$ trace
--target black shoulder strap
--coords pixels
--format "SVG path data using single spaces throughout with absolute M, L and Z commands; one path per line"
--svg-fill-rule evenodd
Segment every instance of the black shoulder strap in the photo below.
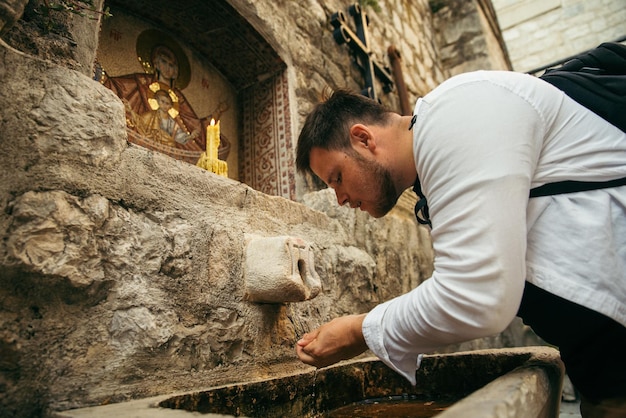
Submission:
M 556 68 L 548 70 L 539 78 L 557 87 L 574 100 L 605 119 L 626 133 L 626 46 L 618 43 L 604 43 L 594 49 L 579 55 Z
M 557 68 L 547 71 L 540 78 L 558 88 L 573 99 L 605 119 L 626 133 L 626 46 L 618 43 L 607 42 L 588 52 L 579 55 Z M 534 197 L 583 191 L 621 186 L 626 184 L 626 178 L 603 182 L 585 182 L 569 181 L 550 183 L 530 191 L 530 198 Z
M 530 198 L 542 196 L 561 194 L 592 190 L 615 187 L 626 185 L 626 177 L 618 179 L 604 182 L 589 182 L 567 181 L 553 183 L 549 183 L 539 187 L 530 190 Z
M 426 198 L 421 189 L 421 185 L 417 177 L 413 187 L 413 191 L 417 194 L 418 200 L 415 206 L 414 210 L 417 221 L 419 224 L 426 225 L 432 227 L 432 225 L 429 214 L 429 209 Z

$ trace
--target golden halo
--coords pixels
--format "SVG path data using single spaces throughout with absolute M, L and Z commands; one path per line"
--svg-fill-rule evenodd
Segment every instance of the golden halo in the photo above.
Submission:
M 170 49 L 176 57 L 178 64 L 178 77 L 174 83 L 175 87 L 181 90 L 185 88 L 190 83 L 190 64 L 186 55 L 180 46 L 173 38 L 166 34 L 155 29 L 150 29 L 143 31 L 137 38 L 136 47 L 137 57 L 147 74 L 154 74 L 154 69 L 152 66 L 152 54 L 156 46 L 163 45 Z
M 175 92 L 171 89 L 166 84 L 159 82 L 155 82 L 150 84 L 148 90 L 147 98 L 150 108 L 153 110 L 157 110 L 159 107 L 156 97 L 157 92 L 161 91 L 168 95 L 172 102 L 172 108 L 169 109 L 168 112 L 171 117 L 175 119 L 179 113 L 179 101 L 178 97 Z

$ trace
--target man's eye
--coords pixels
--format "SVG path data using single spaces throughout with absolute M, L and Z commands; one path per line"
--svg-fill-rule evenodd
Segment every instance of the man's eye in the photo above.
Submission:
M 342 177 L 343 176 L 339 175 L 338 174 L 336 182 L 337 184 L 341 184 Z

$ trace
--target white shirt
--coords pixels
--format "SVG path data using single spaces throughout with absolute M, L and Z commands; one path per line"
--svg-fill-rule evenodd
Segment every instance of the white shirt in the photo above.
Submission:
M 434 275 L 412 291 L 376 307 L 367 315 L 363 324 L 363 332 L 370 351 L 414 384 L 419 355 L 445 345 L 493 335 L 505 329 L 517 313 L 526 280 L 552 293 L 602 313 L 626 325 L 626 186 L 614 188 L 529 199 L 529 190 L 546 183 L 566 180 L 603 181 L 626 177 L 626 134 L 575 102 L 554 87 L 532 76 L 513 72 L 481 71 L 454 76 L 418 101 L 414 113 L 418 118 L 413 128 L 416 169 L 430 209 L 434 253 Z

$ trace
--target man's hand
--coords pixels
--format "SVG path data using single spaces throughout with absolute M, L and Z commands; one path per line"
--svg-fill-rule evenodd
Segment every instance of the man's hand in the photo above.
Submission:
M 362 324 L 366 314 L 360 315 L 351 315 L 337 318 L 323 325 L 317 329 L 304 335 L 296 344 L 296 351 L 299 358 L 302 362 L 318 367 L 324 367 L 336 363 L 336 362 L 354 357 L 362 353 L 368 349 L 362 333 Z

